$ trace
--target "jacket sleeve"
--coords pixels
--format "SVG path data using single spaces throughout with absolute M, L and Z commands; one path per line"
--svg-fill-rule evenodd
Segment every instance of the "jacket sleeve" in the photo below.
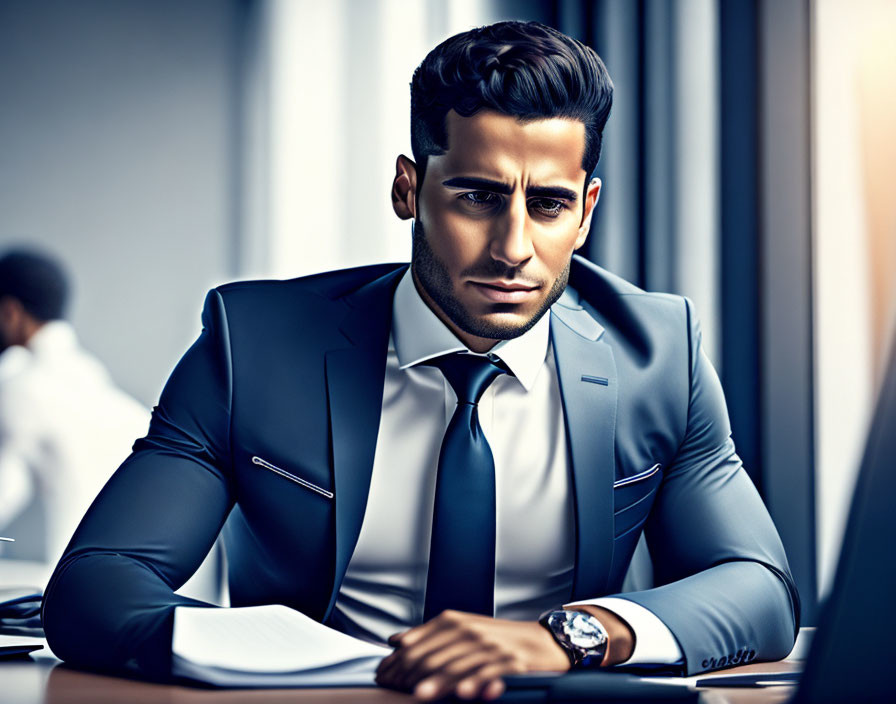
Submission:
M 112 668 L 136 664 L 146 672 L 164 674 L 170 670 L 173 611 L 178 604 L 202 605 L 198 601 L 174 594 L 196 570 L 211 547 L 233 504 L 230 477 L 229 431 L 232 382 L 227 319 L 220 294 L 213 289 L 206 298 L 202 315 L 203 331 L 174 369 L 154 410 L 147 436 L 136 441 L 132 452 L 107 483 L 85 515 L 45 589 L 42 617 L 47 640 L 54 653 L 63 660 L 89 667 Z
M 617 595 L 649 609 L 669 627 L 684 654 L 687 675 L 759 659 L 776 660 L 790 653 L 799 624 L 799 599 L 778 533 L 762 501 L 736 453 L 721 385 L 711 364 L 702 351 L 699 328 L 686 301 L 690 344 L 690 393 L 686 433 L 661 487 L 645 529 L 658 588 Z

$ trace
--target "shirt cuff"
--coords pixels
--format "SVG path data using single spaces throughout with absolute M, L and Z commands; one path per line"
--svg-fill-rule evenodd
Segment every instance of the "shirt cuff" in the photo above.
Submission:
M 593 605 L 612 611 L 631 627 L 635 635 L 635 645 L 631 657 L 622 664 L 629 665 L 639 664 L 660 665 L 680 664 L 683 660 L 683 655 L 677 642 L 668 627 L 654 614 L 643 606 L 622 598 L 606 597 L 572 602 L 567 605 Z

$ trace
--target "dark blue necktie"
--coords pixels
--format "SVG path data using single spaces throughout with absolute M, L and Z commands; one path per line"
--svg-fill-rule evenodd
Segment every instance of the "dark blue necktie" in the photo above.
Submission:
M 429 620 L 447 608 L 493 616 L 496 530 L 494 460 L 478 419 L 478 402 L 487 386 L 506 370 L 484 357 L 461 353 L 452 353 L 425 363 L 439 368 L 456 393 L 458 404 L 443 438 L 438 465 L 429 562 L 423 620 Z

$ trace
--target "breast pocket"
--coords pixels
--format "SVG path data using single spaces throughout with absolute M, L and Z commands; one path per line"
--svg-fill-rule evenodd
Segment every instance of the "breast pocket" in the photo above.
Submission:
M 663 473 L 661 465 L 655 464 L 650 468 L 629 477 L 624 478 L 614 482 L 614 532 L 616 540 L 635 531 L 642 526 L 650 512 L 657 490 L 661 482 Z

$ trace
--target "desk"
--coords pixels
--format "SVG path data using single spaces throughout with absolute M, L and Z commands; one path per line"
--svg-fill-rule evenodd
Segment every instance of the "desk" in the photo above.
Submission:
M 291 704 L 306 702 L 325 702 L 329 704 L 410 704 L 415 701 L 410 695 L 383 689 L 289 689 L 233 690 L 206 689 L 146 682 L 85 672 L 69 668 L 50 658 L 37 658 L 33 660 L 0 661 L 0 700 L 5 704 L 118 704 L 125 702 L 136 704 Z M 702 690 L 701 700 L 711 704 L 782 704 L 793 692 L 793 687 L 768 687 L 755 689 L 737 688 L 715 688 Z M 775 663 L 752 664 L 729 669 L 724 673 L 781 672 L 792 670 L 799 666 L 794 660 Z

